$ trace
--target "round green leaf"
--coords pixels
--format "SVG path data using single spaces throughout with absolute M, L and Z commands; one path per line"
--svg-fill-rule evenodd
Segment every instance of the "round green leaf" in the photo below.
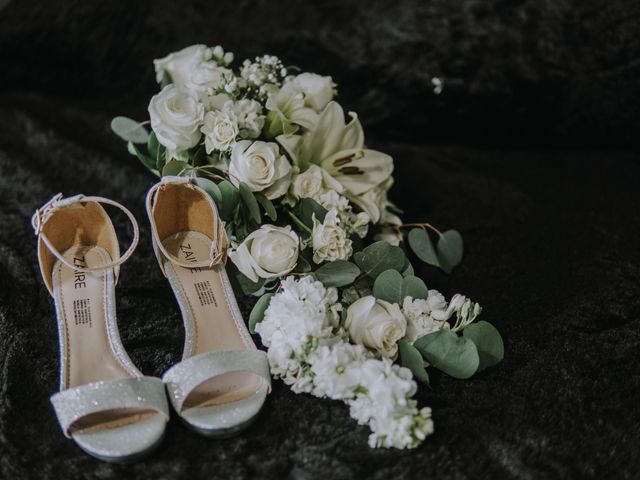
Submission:
M 351 284 L 361 272 L 357 266 L 350 262 L 342 260 L 336 260 L 330 263 L 326 263 L 315 271 L 314 274 L 315 278 L 321 282 L 327 287 L 340 287 Z
M 171 160 L 165 164 L 162 170 L 162 176 L 183 176 L 188 173 L 191 169 L 190 165 L 187 162 L 175 160 Z
M 322 223 L 327 213 L 327 210 L 317 202 L 311 198 L 306 197 L 300 200 L 296 208 L 296 214 L 304 224 L 310 228 L 313 228 L 313 217 L 315 216 L 316 220 Z
M 398 343 L 400 357 L 402 365 L 410 369 L 413 375 L 421 382 L 427 385 L 429 384 L 429 376 L 424 365 L 424 361 L 419 351 L 412 345 L 404 340 L 400 340 Z
M 249 329 L 250 333 L 255 334 L 255 326 L 263 320 L 265 312 L 269 305 L 273 293 L 266 293 L 260 297 L 254 306 L 250 314 L 249 321 Z
M 115 134 L 124 140 L 130 142 L 137 144 L 146 144 L 149 135 L 145 127 L 139 122 L 123 116 L 117 116 L 111 120 L 111 127 Z
M 408 241 L 411 248 L 419 259 L 428 264 L 440 267 L 440 263 L 435 249 L 426 231 L 419 228 L 413 228 L 408 235 Z
M 409 296 L 415 299 L 428 299 L 428 291 L 427 287 L 424 282 L 420 278 L 413 276 L 406 276 L 402 281 L 400 297 L 401 301 L 400 302 L 401 305 L 405 297 Z
M 207 178 L 197 177 L 195 181 L 197 185 L 208 193 L 211 198 L 215 201 L 218 206 L 221 204 L 222 198 L 222 194 L 220 189 L 217 184 Z
M 463 256 L 463 239 L 459 232 L 455 230 L 448 230 L 440 235 L 437 245 L 438 259 L 442 268 L 446 273 L 450 273 L 461 261 Z
M 449 330 L 441 330 L 425 335 L 414 342 L 414 345 L 431 365 L 441 370 L 445 373 L 455 378 L 464 379 L 471 377 L 477 371 L 479 364 L 479 354 L 474 342 L 464 337 L 460 337 L 455 333 Z
M 504 359 L 504 345 L 500 334 L 496 328 L 488 322 L 484 321 L 480 321 L 469 325 L 463 330 L 464 337 L 473 341 L 478 351 L 480 364 L 478 369 L 479 371 L 497 364 Z
M 379 241 L 370 245 L 360 252 L 353 256 L 359 267 L 370 277 L 374 279 L 379 275 L 386 270 L 392 269 L 397 271 L 401 271 L 405 263 L 405 255 L 401 248 L 391 245 L 384 241 Z
M 381 273 L 376 279 L 373 286 L 373 295 L 377 298 L 388 302 L 401 304 L 403 299 L 402 292 L 403 277 L 397 270 L 390 269 Z

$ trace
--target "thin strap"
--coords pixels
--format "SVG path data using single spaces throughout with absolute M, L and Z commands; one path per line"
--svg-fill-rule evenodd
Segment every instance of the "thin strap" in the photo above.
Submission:
M 125 262 L 133 253 L 139 241 L 139 230 L 137 222 L 132 213 L 125 207 L 119 203 L 103 197 L 78 195 L 64 199 L 61 193 L 55 195 L 42 207 L 36 210 L 31 219 L 32 226 L 37 237 L 41 239 L 51 253 L 66 266 L 74 270 L 81 272 L 100 271 L 118 266 Z M 46 223 L 57 209 L 81 202 L 95 202 L 110 205 L 115 207 L 122 211 L 129 219 L 133 228 L 133 238 L 129 247 L 122 256 L 107 264 L 88 268 L 74 265 L 64 258 L 47 237 L 43 230 Z
M 191 179 L 187 177 L 165 176 L 161 180 L 150 189 L 146 197 L 146 209 L 151 225 L 151 230 L 154 247 L 160 251 L 163 255 L 173 263 L 179 266 L 191 269 L 196 268 L 204 268 L 211 267 L 226 258 L 226 247 L 228 244 L 228 239 L 226 234 L 225 225 L 220 219 L 216 204 L 208 193 L 193 183 Z M 213 215 L 214 240 L 212 240 L 209 255 L 209 259 L 197 262 L 184 262 L 167 251 L 160 239 L 153 213 L 153 209 L 158 191 L 168 184 L 182 184 L 201 193 L 208 202 L 212 209 Z
M 254 348 L 250 349 L 205 352 L 188 358 L 171 367 L 163 376 L 162 380 L 166 384 L 170 401 L 178 412 L 183 410 L 184 402 L 192 391 L 204 382 L 215 377 L 229 372 L 244 371 L 253 373 L 264 379 L 270 387 L 270 375 L 267 354 L 263 351 Z

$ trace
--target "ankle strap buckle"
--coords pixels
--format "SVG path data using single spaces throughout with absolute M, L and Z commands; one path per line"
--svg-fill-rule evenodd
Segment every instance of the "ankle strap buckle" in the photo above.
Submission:
M 82 200 L 85 195 L 80 194 L 65 199 L 61 192 L 55 195 L 41 207 L 35 211 L 31 219 L 32 227 L 36 236 L 40 235 L 44 226 L 58 208 L 72 204 Z

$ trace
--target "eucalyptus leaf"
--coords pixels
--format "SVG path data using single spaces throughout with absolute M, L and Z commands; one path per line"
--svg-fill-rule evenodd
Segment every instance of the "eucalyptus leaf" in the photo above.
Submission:
M 449 230 L 440 234 L 435 247 L 427 232 L 423 229 L 415 228 L 408 233 L 408 242 L 411 248 L 418 257 L 424 262 L 438 267 L 449 274 L 461 262 L 463 255 L 463 241 L 460 233 L 455 230 Z
M 459 232 L 455 230 L 448 230 L 441 234 L 438 240 L 437 246 L 438 256 L 441 266 L 446 273 L 451 273 L 456 266 L 461 262 L 463 255 L 463 239 Z
M 228 180 L 223 180 L 218 184 L 221 194 L 222 204 L 219 212 L 222 219 L 226 221 L 232 220 L 239 202 L 239 192 Z
M 297 262 L 295 268 L 296 271 L 300 273 L 307 273 L 311 271 L 311 265 L 307 259 L 301 254 L 299 254 Z
M 326 263 L 315 271 L 314 274 L 315 278 L 321 282 L 327 287 L 340 287 L 351 284 L 357 277 L 360 273 L 359 268 L 354 264 L 350 262 L 342 260 L 336 260 L 330 263 Z
M 401 305 L 405 297 L 411 297 L 414 299 L 428 299 L 428 290 L 426 285 L 423 280 L 417 277 L 413 276 L 406 276 L 402 281 L 400 299 L 400 303 Z
M 313 215 L 319 222 L 323 222 L 327 212 L 327 210 L 317 202 L 311 198 L 302 198 L 296 207 L 296 214 L 304 224 L 310 228 L 313 228 Z
M 429 385 L 429 376 L 425 368 L 422 356 L 418 350 L 411 344 L 403 340 L 399 340 L 398 343 L 400 357 L 402 365 L 410 369 L 415 378 L 424 384 Z
M 390 269 L 381 273 L 375 280 L 373 287 L 373 295 L 378 299 L 393 303 L 402 304 L 402 291 L 403 277 L 397 270 Z
M 480 361 L 478 371 L 495 365 L 503 360 L 504 356 L 504 345 L 500 334 L 496 328 L 488 322 L 484 321 L 479 321 L 469 325 L 464 328 L 463 333 L 464 337 L 473 341 L 478 351 Z
M 147 145 L 147 149 L 152 159 L 157 162 L 161 152 L 160 149 L 160 145 L 157 139 L 155 132 L 152 131 L 148 136 Z
M 354 259 L 360 268 L 370 277 L 374 279 L 383 272 L 390 269 L 401 271 L 405 261 L 405 255 L 401 248 L 391 245 L 384 241 L 379 241 L 370 245 L 360 252 L 354 254 Z
M 245 183 L 240 182 L 239 188 L 240 196 L 243 202 L 247 208 L 249 212 L 250 217 L 255 223 L 260 224 L 261 218 L 259 207 L 256 199 L 253 193 Z
M 111 127 L 115 134 L 124 140 L 136 144 L 146 144 L 148 139 L 149 134 L 143 124 L 124 116 L 117 116 L 111 120 Z
M 264 285 L 264 279 L 260 279 L 256 282 L 254 282 L 248 278 L 243 274 L 234 268 L 235 269 L 229 269 L 236 283 L 239 287 L 243 294 L 248 295 L 255 295 L 256 293 L 261 291 Z
M 405 258 L 405 264 L 404 264 L 401 272 L 404 277 L 411 276 L 415 275 L 414 269 L 409 260 L 406 256 Z
M 269 218 L 273 221 L 277 221 L 277 213 L 275 208 L 273 204 L 265 195 L 261 193 L 256 193 L 255 197 L 258 202 L 262 207 Z
M 191 169 L 190 165 L 186 162 L 177 160 L 171 160 L 165 164 L 162 170 L 162 176 L 184 176 L 188 174 Z
M 479 354 L 474 342 L 467 338 L 460 337 L 455 333 L 450 330 L 440 330 L 421 337 L 414 342 L 414 346 L 418 349 L 426 361 L 436 368 L 455 378 L 464 379 L 471 377 L 477 370 L 479 366 Z
M 197 177 L 195 181 L 197 185 L 208 193 L 218 206 L 221 205 L 222 199 L 222 194 L 220 189 L 217 184 L 210 180 L 206 178 L 201 177 Z
M 440 263 L 437 254 L 436 250 L 430 238 L 424 229 L 414 228 L 408 233 L 408 242 L 411 248 L 419 259 L 428 264 L 440 267 Z
M 248 324 L 250 333 L 255 334 L 255 326 L 263 320 L 265 312 L 269 305 L 271 298 L 274 294 L 272 293 L 264 293 L 258 300 L 254 306 L 250 314 L 249 319 L 249 324 Z

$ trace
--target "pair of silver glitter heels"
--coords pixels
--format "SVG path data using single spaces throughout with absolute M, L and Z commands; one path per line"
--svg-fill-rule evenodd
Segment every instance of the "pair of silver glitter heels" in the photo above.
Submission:
M 160 378 L 145 376 L 134 365 L 123 347 L 118 332 L 114 293 L 120 265 L 132 255 L 139 238 L 137 222 L 131 212 L 119 203 L 100 197 L 78 195 L 67 199 L 58 194 L 34 213 L 32 222 L 38 241 L 38 258 L 45 285 L 54 299 L 58 325 L 60 353 L 60 391 L 50 398 L 63 432 L 88 454 L 106 461 L 132 461 L 150 452 L 162 439 L 169 416 L 168 397 L 175 411 L 188 426 L 207 437 L 226 437 L 242 431 L 256 418 L 270 389 L 270 377 L 266 354 L 257 349 L 248 332 L 239 310 L 225 270 L 227 238 L 215 204 L 204 190 L 183 177 L 165 177 L 147 194 L 147 211 L 151 225 L 153 245 L 160 267 L 174 291 L 184 320 L 185 336 L 183 358 Z M 101 204 L 111 205 L 123 211 L 132 223 L 134 235 L 130 247 L 121 255 L 113 224 Z

